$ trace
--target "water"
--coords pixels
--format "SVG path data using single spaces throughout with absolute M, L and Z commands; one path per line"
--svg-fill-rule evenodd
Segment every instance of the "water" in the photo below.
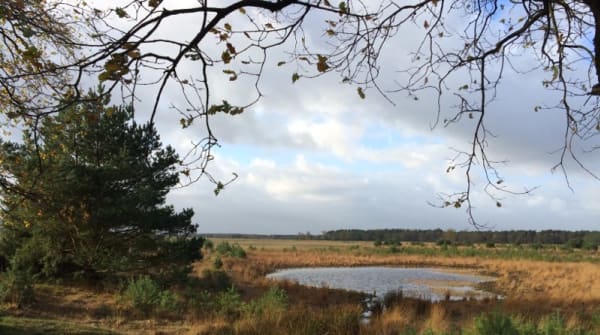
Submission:
M 404 296 L 433 301 L 437 301 L 445 299 L 458 300 L 466 298 L 481 299 L 488 297 L 497 297 L 493 294 L 476 288 L 477 284 L 494 280 L 494 278 L 461 273 L 457 273 L 439 269 L 429 268 L 368 267 L 329 267 L 327 268 L 296 268 L 281 270 L 270 274 L 266 277 L 275 280 L 290 280 L 306 286 L 335 288 L 361 292 L 369 294 L 381 300 L 387 293 L 401 291 Z

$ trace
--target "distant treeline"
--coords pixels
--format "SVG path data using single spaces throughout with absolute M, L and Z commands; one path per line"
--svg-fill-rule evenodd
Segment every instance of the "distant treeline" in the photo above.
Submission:
M 287 234 L 283 235 L 271 234 L 202 234 L 208 238 L 240 238 L 263 239 L 327 240 L 348 241 L 369 241 L 387 243 L 410 242 L 431 242 L 449 244 L 473 244 L 477 243 L 522 244 L 566 244 L 574 248 L 587 247 L 587 248 L 600 245 L 600 231 L 578 231 L 544 230 L 540 231 L 528 230 L 494 231 L 462 231 L 435 229 L 431 230 L 396 229 L 378 229 L 374 230 L 344 229 L 345 230 L 326 231 L 319 235 L 313 235 L 309 233 Z
M 465 231 L 443 230 L 439 229 L 429 230 L 389 229 L 368 230 L 348 229 L 324 232 L 320 237 L 326 240 L 361 241 L 404 242 L 435 242 L 446 241 L 450 243 L 500 243 L 523 244 L 570 244 L 574 247 L 580 247 L 585 243 L 597 244 L 595 243 L 600 240 L 600 232 L 596 231 L 573 231 L 551 230 L 536 231 L 532 230 L 490 231 Z

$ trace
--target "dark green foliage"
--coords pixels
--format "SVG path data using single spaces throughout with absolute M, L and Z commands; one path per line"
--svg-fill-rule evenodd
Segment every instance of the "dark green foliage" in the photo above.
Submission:
M 195 236 L 196 227 L 190 222 L 194 212 L 189 208 L 179 212 L 164 204 L 168 190 L 179 182 L 176 169 L 179 159 L 172 147 L 163 147 L 155 129 L 150 123 L 139 125 L 133 120 L 133 109 L 126 107 L 108 106 L 108 97 L 100 99 L 95 93 L 90 93 L 85 101 L 44 119 L 37 133 L 24 132 L 23 143 L 2 142 L 0 153 L 4 169 L 14 177 L 15 189 L 5 189 L 2 198 L 3 211 L 0 232 L 0 253 L 10 258 L 20 254 L 27 254 L 23 259 L 34 272 L 49 276 L 78 276 L 93 279 L 108 275 L 151 273 L 169 278 L 180 278 L 186 275 L 190 263 L 199 258 L 202 239 Z
M 19 306 L 31 304 L 34 300 L 34 293 L 33 286 L 35 278 L 33 271 L 24 264 L 20 264 L 17 258 L 13 258 L 8 271 L 0 274 L 0 302 L 9 302 L 17 304 Z
M 589 250 L 597 250 L 600 245 L 600 232 L 590 232 L 585 235 L 582 239 L 582 248 Z
M 424 230 L 400 229 L 378 229 L 370 230 L 347 229 L 324 232 L 321 238 L 325 240 L 366 241 L 395 241 L 418 242 L 435 242 L 439 245 L 446 244 L 457 244 L 466 245 L 468 244 L 492 242 L 498 244 L 507 244 L 511 243 L 518 244 L 564 244 L 571 239 L 582 239 L 587 235 L 589 240 L 595 238 L 598 243 L 595 245 L 600 245 L 600 232 L 590 231 L 571 231 L 549 230 L 538 231 L 528 230 L 496 231 L 460 231 L 436 229 Z
M 580 238 L 571 238 L 566 242 L 566 246 L 570 248 L 577 248 L 577 249 L 581 248 L 583 244 L 583 240 Z

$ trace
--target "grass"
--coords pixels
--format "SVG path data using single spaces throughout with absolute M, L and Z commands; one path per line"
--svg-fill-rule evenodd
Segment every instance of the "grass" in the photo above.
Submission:
M 101 335 L 120 334 L 113 331 L 79 324 L 65 321 L 18 317 L 6 316 L 4 317 L 0 317 L 0 334 L 7 335 L 64 335 Z
M 370 242 L 352 242 L 301 240 L 274 240 L 214 239 L 214 246 L 226 241 L 231 245 L 240 245 L 245 251 L 245 259 L 206 249 L 204 261 L 195 265 L 194 279 L 188 287 L 173 288 L 171 303 L 177 306 L 177 313 L 162 313 L 156 309 L 150 309 L 145 313 L 136 312 L 134 304 L 124 302 L 125 291 L 112 286 L 102 288 L 68 284 L 45 284 L 36 286 L 36 304 L 23 310 L 10 305 L 0 306 L 0 334 L 171 334 L 258 334 L 262 335 L 277 334 L 310 335 L 314 334 L 397 335 L 455 335 L 502 334 L 504 326 L 509 334 L 600 334 L 600 267 L 597 263 L 598 253 L 584 251 L 572 251 L 556 248 L 537 248 L 497 245 L 493 249 L 482 246 L 437 246 L 433 244 L 413 245 L 406 242 L 394 250 L 387 246 L 376 247 Z M 495 291 L 505 296 L 504 300 L 487 299 L 480 301 L 444 301 L 432 303 L 400 296 L 391 300 L 383 312 L 375 315 L 367 325 L 361 321 L 363 294 L 323 288 L 308 288 L 289 282 L 275 283 L 264 278 L 265 274 L 279 268 L 315 266 L 362 266 L 366 265 L 419 266 L 450 268 L 498 277 L 496 282 L 486 284 L 486 289 Z

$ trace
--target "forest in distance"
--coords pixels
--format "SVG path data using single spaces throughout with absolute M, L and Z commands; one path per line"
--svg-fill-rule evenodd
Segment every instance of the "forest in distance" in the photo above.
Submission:
M 495 243 L 504 244 L 565 244 L 575 248 L 596 249 L 600 244 L 600 231 L 532 230 L 517 230 L 489 231 L 477 230 L 469 231 L 465 230 L 419 229 L 372 229 L 368 230 L 356 229 L 338 229 L 340 230 L 325 231 L 320 234 L 303 233 L 291 234 L 202 234 L 207 237 L 266 239 L 303 239 L 345 241 L 369 241 L 385 243 L 414 242 L 452 244 Z

